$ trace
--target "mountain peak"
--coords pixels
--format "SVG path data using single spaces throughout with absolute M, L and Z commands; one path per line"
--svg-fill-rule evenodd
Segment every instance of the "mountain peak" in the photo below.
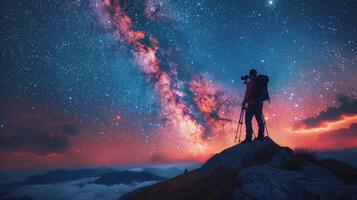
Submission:
M 257 140 L 250 143 L 241 143 L 226 149 L 210 158 L 200 169 L 196 170 L 139 190 L 131 193 L 122 198 L 131 200 L 150 199 L 176 200 L 183 199 L 247 199 L 245 200 L 286 199 L 357 199 L 357 172 L 356 168 L 344 163 L 334 160 L 325 159 L 321 160 L 309 154 L 294 153 L 289 147 L 282 147 L 269 138 L 265 138 L 262 140 Z
M 293 155 L 293 151 L 289 148 L 280 146 L 276 143 L 271 139 L 271 138 L 267 137 L 262 140 L 257 140 L 250 143 L 241 143 L 226 149 L 210 158 L 201 168 L 200 170 L 203 175 L 208 173 L 218 167 L 222 166 L 227 167 L 231 167 L 236 169 L 240 169 L 248 167 L 254 165 L 265 164 L 269 164 L 277 167 L 282 165 L 290 159 Z

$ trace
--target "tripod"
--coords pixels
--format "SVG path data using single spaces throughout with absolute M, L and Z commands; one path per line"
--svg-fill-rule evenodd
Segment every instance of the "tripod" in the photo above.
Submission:
M 240 143 L 241 134 L 243 125 L 243 119 L 246 107 L 244 106 L 242 106 L 239 119 L 237 126 L 236 132 L 235 134 L 235 138 L 234 142 L 236 143 L 237 141 L 237 137 L 238 139 L 238 143 Z M 239 135 L 238 137 L 238 133 L 239 131 Z
M 241 134 L 243 125 L 243 121 L 246 108 L 244 105 L 241 109 L 239 120 L 237 126 L 236 132 L 235 134 L 235 138 L 234 142 L 236 143 L 237 141 L 237 137 L 238 139 L 238 143 L 242 142 L 241 141 Z M 268 137 L 269 137 L 268 129 L 266 123 L 265 118 L 263 112 L 262 113 L 262 117 L 265 129 Z M 254 135 L 254 131 L 253 134 L 254 138 L 256 138 L 255 133 Z M 239 135 L 238 133 L 239 131 Z

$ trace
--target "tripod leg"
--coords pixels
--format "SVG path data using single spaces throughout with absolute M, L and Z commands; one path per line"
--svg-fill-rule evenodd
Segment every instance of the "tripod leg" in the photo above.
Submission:
M 239 122 L 238 121 L 237 126 L 235 133 L 235 137 L 234 141 L 236 144 L 236 141 L 238 137 L 237 135 L 238 135 L 239 126 Z
M 239 127 L 240 129 L 240 124 L 242 116 L 242 110 L 241 110 L 238 123 L 237 122 L 237 127 L 235 135 L 235 141 L 234 139 L 235 144 L 238 137 L 237 134 L 238 136 Z M 239 141 L 240 139 L 240 133 L 239 135 Z
M 263 112 L 262 113 L 262 117 L 264 124 L 265 129 L 268 137 L 270 137 L 268 131 L 268 130 L 265 119 Z
M 245 109 L 246 108 L 242 107 L 240 118 L 239 122 L 240 126 L 239 135 L 239 143 L 241 140 L 241 136 L 243 124 L 243 120 L 245 111 Z

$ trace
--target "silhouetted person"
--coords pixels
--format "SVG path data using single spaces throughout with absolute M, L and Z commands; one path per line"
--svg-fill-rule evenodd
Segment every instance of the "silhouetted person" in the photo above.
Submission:
M 257 139 L 263 139 L 264 137 L 264 122 L 262 117 L 263 101 L 262 103 L 260 96 L 259 98 L 259 93 L 257 90 L 257 84 L 255 83 L 255 79 L 257 75 L 257 71 L 255 69 L 251 69 L 249 73 L 249 80 L 247 83 L 247 85 L 244 99 L 242 103 L 242 107 L 245 107 L 247 103 L 248 104 L 246 108 L 245 116 L 246 134 L 246 138 L 244 142 L 252 142 L 252 135 L 253 131 L 252 126 L 252 119 L 254 115 L 259 126 L 258 135 Z

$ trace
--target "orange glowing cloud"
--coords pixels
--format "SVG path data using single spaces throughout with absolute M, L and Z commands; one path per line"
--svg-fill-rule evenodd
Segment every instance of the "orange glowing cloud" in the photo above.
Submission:
M 357 99 L 350 99 L 345 96 L 339 96 L 338 101 L 342 104 L 337 107 L 330 107 L 319 113 L 314 117 L 310 117 L 304 120 L 299 123 L 293 128 L 292 132 L 297 133 L 309 134 L 314 133 L 321 133 L 325 132 L 349 127 L 353 123 L 357 122 Z
M 337 149 L 357 146 L 357 100 L 353 99 L 349 99 L 343 96 L 338 99 L 342 105 L 335 107 L 330 107 L 321 112 L 314 117 L 310 117 L 300 122 L 291 128 L 290 127 L 291 138 L 295 147 L 302 148 L 308 148 L 321 149 L 326 148 L 333 149 Z
M 309 134 L 317 133 L 321 133 L 325 132 L 339 129 L 344 128 L 348 128 L 351 124 L 356 123 L 357 123 L 357 115 L 348 116 L 344 115 L 342 115 L 339 120 L 335 121 L 330 121 L 322 122 L 321 125 L 322 126 L 310 128 L 307 126 L 303 126 L 300 128 L 291 131 L 294 133 Z

